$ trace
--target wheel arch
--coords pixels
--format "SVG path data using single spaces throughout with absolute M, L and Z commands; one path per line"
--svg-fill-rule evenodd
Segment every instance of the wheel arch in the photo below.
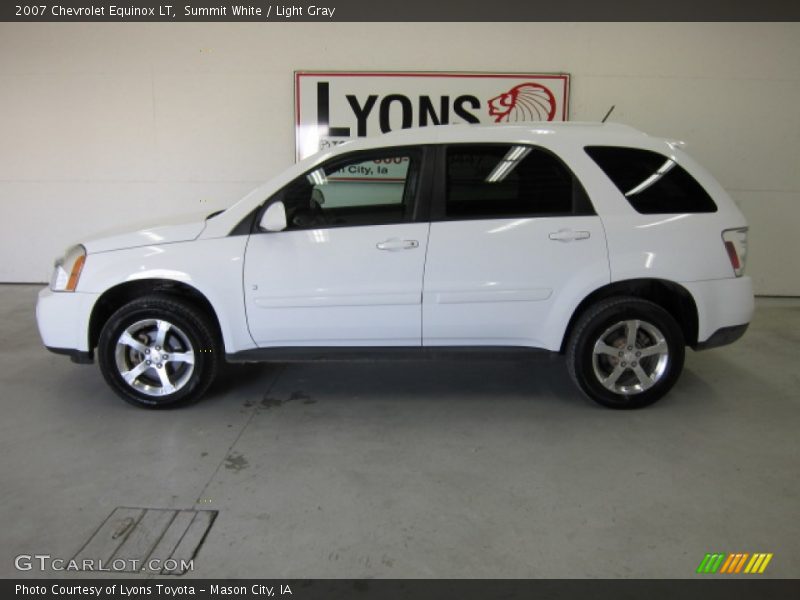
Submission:
M 672 315 L 675 319 L 682 331 L 686 345 L 693 347 L 697 345 L 698 333 L 698 310 L 693 296 L 686 288 L 679 284 L 671 281 L 653 278 L 639 278 L 613 282 L 595 290 L 584 298 L 574 310 L 565 330 L 560 349 L 560 353 L 564 353 L 577 321 L 583 313 L 598 301 L 617 296 L 632 296 L 650 301 L 658 305 Z
M 140 279 L 121 283 L 106 290 L 97 300 L 92 309 L 89 323 L 88 338 L 90 351 L 97 347 L 98 341 L 103 327 L 113 313 L 125 304 L 130 301 L 148 294 L 160 294 L 183 300 L 189 303 L 207 315 L 217 341 L 224 347 L 224 341 L 218 315 L 212 304 L 203 293 L 196 288 L 183 282 L 166 279 Z

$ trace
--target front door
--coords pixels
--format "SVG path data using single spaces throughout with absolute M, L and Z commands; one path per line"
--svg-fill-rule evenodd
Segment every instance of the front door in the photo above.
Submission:
M 244 288 L 248 324 L 255 342 L 262 347 L 299 346 L 419 346 L 421 342 L 421 293 L 429 224 L 419 213 L 418 195 L 423 150 L 407 148 L 399 150 L 352 153 L 331 161 L 296 179 L 267 202 L 284 201 L 288 217 L 286 231 L 253 233 L 248 241 L 244 269 Z

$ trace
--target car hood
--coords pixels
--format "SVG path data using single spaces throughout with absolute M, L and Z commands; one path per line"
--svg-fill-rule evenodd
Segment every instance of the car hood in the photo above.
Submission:
M 208 214 L 201 214 L 185 215 L 161 220 L 156 224 L 129 225 L 123 228 L 117 228 L 95 235 L 82 243 L 88 254 L 152 245 L 157 245 L 192 240 L 198 237 L 205 227 Z

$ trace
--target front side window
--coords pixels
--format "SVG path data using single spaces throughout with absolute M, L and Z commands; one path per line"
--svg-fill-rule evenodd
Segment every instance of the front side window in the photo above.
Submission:
M 412 220 L 416 187 L 419 170 L 420 154 L 415 148 L 400 152 L 381 152 L 361 153 L 348 157 L 336 159 L 296 179 L 279 192 L 278 198 L 284 202 L 287 214 L 287 229 L 301 229 L 369 225 L 400 223 Z
M 684 169 L 672 159 L 658 153 L 641 149 L 621 147 L 591 146 L 584 149 L 604 172 L 626 198 L 636 211 L 643 214 L 694 213 L 715 212 L 717 208 L 713 200 L 701 185 Z
M 446 168 L 445 216 L 449 219 L 479 219 L 574 214 L 576 208 L 585 208 L 586 201 L 583 189 L 566 166 L 552 154 L 542 149 L 525 145 L 462 145 L 452 146 L 447 149 Z

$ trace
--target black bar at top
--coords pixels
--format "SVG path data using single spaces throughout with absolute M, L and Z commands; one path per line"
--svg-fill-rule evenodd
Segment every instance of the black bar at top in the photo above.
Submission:
M 483 22 L 611 21 L 624 22 L 667 21 L 683 22 L 700 21 L 800 21 L 800 3 L 796 0 L 328 0 L 272 3 L 268 1 L 234 2 L 199 0 L 164 1 L 138 0 L 57 0 L 53 2 L 37 0 L 15 0 L 0 6 L 0 21 L 15 22 L 266 22 L 274 23 L 305 21 L 332 22 Z M 255 7 L 262 10 L 260 15 L 248 11 L 235 15 L 233 6 Z M 111 14 L 110 6 L 117 6 L 118 14 Z M 76 12 L 66 9 L 90 9 Z M 126 15 L 127 9 L 137 9 Z

